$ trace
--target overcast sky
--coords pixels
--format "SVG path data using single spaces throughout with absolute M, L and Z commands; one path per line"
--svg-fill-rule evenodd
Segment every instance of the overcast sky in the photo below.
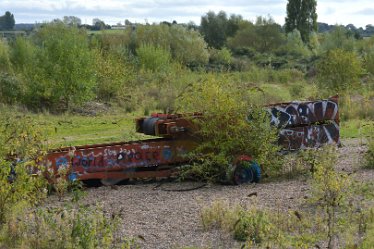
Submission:
M 7 10 L 14 14 L 16 23 L 31 23 L 48 21 L 65 16 L 77 16 L 85 23 L 92 24 L 92 18 L 98 18 L 109 24 L 124 23 L 125 19 L 135 22 L 145 23 L 146 19 L 149 23 L 164 21 L 172 22 L 174 19 L 179 23 L 186 23 L 190 21 L 200 24 L 200 17 L 211 10 L 217 12 L 222 10 L 229 14 L 241 14 L 245 20 L 255 20 L 256 16 L 260 16 L 271 15 L 277 23 L 284 24 L 284 19 L 286 15 L 286 10 L 287 0 L 172 0 L 107 0 L 103 1 L 97 0 L 0 0 L 0 16 Z M 346 25 L 351 23 L 358 27 L 364 27 L 368 24 L 374 24 L 374 0 L 318 0 L 317 7 L 318 21 L 333 24 L 341 24 Z

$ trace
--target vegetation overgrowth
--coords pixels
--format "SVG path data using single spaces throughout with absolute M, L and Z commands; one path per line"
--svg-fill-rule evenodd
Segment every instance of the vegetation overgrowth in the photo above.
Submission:
M 255 194 L 248 206 L 231 204 L 226 201 L 216 200 L 201 210 L 201 222 L 205 230 L 219 229 L 232 235 L 234 239 L 244 242 L 241 248 L 273 248 L 309 248 L 313 247 L 340 248 L 371 248 L 374 218 L 374 210 L 370 206 L 374 198 L 372 192 L 374 188 L 373 183 L 362 183 L 351 175 L 337 171 L 335 165 L 337 156 L 335 147 L 328 146 L 313 153 L 308 157 L 303 157 L 303 162 L 313 167 L 313 175 L 309 180 L 312 188 L 311 194 L 297 210 L 281 206 L 267 207 L 259 207 Z
M 164 24 L 138 25 L 134 28 L 113 32 L 104 31 L 89 35 L 85 29 L 57 20 L 37 27 L 29 36 L 0 41 L 0 94 L 2 103 L 24 105 L 30 110 L 39 111 L 46 110 L 53 113 L 60 113 L 72 110 L 88 101 L 110 102 L 122 106 L 126 111 L 173 110 L 176 102 L 187 86 L 196 82 L 203 82 L 210 74 L 216 76 L 218 81 L 224 81 L 236 84 L 241 88 L 243 83 L 262 88 L 265 82 L 271 88 L 284 87 L 288 96 L 275 94 L 268 98 L 269 102 L 288 100 L 295 98 L 321 98 L 338 93 L 341 97 L 342 108 L 347 108 L 342 117 L 348 119 L 372 118 L 373 88 L 372 63 L 373 38 L 357 39 L 341 26 L 331 32 L 319 34 L 313 32 L 305 42 L 297 30 L 286 33 L 269 17 L 260 17 L 253 23 L 235 15 L 227 18 L 224 13 L 209 13 L 204 17 L 213 21 L 205 27 L 203 23 L 200 30 L 188 25 L 178 24 L 168 25 Z M 213 29 L 221 22 L 225 24 L 227 29 L 222 37 L 217 37 L 208 30 Z
M 15 116 L 11 113 L 3 111 L 0 120 L 0 129 L 1 133 L 0 142 L 0 181 L 1 185 L 0 192 L 0 246 L 7 248 L 83 248 L 87 249 L 98 248 L 136 248 L 135 241 L 119 235 L 118 230 L 119 220 L 116 214 L 106 215 L 100 207 L 95 206 L 91 207 L 79 204 L 79 201 L 84 194 L 81 189 L 79 182 L 70 182 L 63 177 L 56 178 L 55 174 L 49 170 L 43 159 L 46 152 L 46 137 L 33 119 L 26 116 Z M 56 207 L 44 206 L 46 199 L 53 189 L 61 201 L 68 190 L 72 190 L 71 201 Z M 61 167 L 58 172 L 59 176 L 63 176 L 65 168 Z M 48 172 L 52 175 L 47 177 Z
M 231 209 L 220 203 L 202 211 L 203 226 L 207 229 L 216 226 L 229 232 L 237 239 L 246 242 L 248 247 L 255 246 L 311 247 L 322 239 L 327 242 L 329 248 L 333 248 L 337 238 L 344 236 L 348 248 L 371 248 L 373 229 L 373 211 L 354 198 L 372 192 L 372 185 L 359 186 L 347 175 L 334 169 L 334 151 L 330 148 L 321 152 L 309 151 L 296 155 L 289 167 L 277 156 L 276 135 L 261 107 L 267 104 L 298 99 L 317 99 L 340 94 L 341 137 L 357 137 L 368 142 L 368 151 L 365 155 L 365 166 L 373 169 L 374 71 L 374 37 L 362 39 L 340 25 L 328 33 L 315 33 L 315 20 L 300 30 L 294 29 L 285 31 L 270 17 L 258 17 L 255 22 L 244 20 L 241 16 L 210 12 L 202 18 L 201 26 L 178 24 L 166 24 L 138 25 L 134 28 L 112 32 L 103 31 L 91 33 L 72 22 L 57 20 L 41 25 L 27 36 L 0 40 L 0 183 L 0 247 L 22 248 L 111 248 L 119 245 L 123 248 L 135 248 L 135 242 L 130 239 L 120 239 L 116 233 L 117 217 L 107 216 L 97 207 L 83 207 L 79 205 L 80 188 L 60 178 L 53 187 L 49 186 L 40 167 L 47 149 L 53 147 L 117 141 L 127 141 L 147 138 L 134 132 L 133 118 L 156 111 L 167 113 L 197 111 L 204 112 L 204 122 L 200 123 L 202 143 L 194 153 L 202 159 L 188 172 L 204 180 L 214 180 L 229 173 L 231 165 L 238 153 L 252 155 L 260 162 L 265 174 L 274 178 L 284 174 L 301 172 L 309 175 L 312 188 L 313 202 L 308 204 L 311 209 L 282 214 L 260 209 L 238 207 Z M 53 190 L 62 201 L 69 188 L 73 193 L 73 205 L 47 209 L 42 203 Z

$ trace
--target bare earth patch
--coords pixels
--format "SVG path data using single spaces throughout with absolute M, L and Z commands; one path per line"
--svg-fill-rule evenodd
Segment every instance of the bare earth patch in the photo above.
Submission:
M 169 191 L 188 189 L 201 185 L 201 183 L 187 182 L 152 183 L 125 185 L 112 188 L 108 187 L 91 188 L 87 189 L 88 195 L 82 201 L 89 205 L 102 204 L 105 212 L 119 214 L 122 219 L 122 232 L 125 236 L 137 238 L 138 244 L 143 248 L 181 248 L 185 246 L 195 246 L 201 248 L 240 248 L 241 244 L 235 241 L 227 234 L 218 230 L 204 231 L 201 223 L 200 212 L 203 207 L 209 205 L 216 200 L 226 200 L 233 204 L 238 204 L 246 206 L 257 205 L 257 207 L 264 207 L 276 210 L 298 210 L 308 197 L 310 188 L 307 178 L 301 176 L 290 180 L 285 179 L 278 182 L 272 182 L 237 186 L 209 185 L 190 191 Z M 362 157 L 366 149 L 365 144 L 359 140 L 345 140 L 339 151 L 340 155 L 337 165 L 338 170 L 349 172 L 362 181 L 374 181 L 374 171 L 360 168 Z

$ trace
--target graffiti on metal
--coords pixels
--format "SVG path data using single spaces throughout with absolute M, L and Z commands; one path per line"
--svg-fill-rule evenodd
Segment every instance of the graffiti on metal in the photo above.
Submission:
M 185 155 L 194 150 L 199 145 L 199 141 L 193 134 L 198 128 L 191 122 L 191 118 L 202 118 L 202 113 L 194 113 L 189 115 L 175 114 L 154 114 L 150 117 L 144 117 L 136 120 L 136 130 L 147 135 L 159 136 L 159 138 L 141 141 L 92 145 L 64 148 L 50 152 L 47 156 L 47 164 L 57 172 L 60 167 L 70 167 L 70 175 L 82 180 L 95 179 L 123 179 L 134 178 L 165 177 L 171 175 L 177 164 L 189 161 Z M 271 116 L 271 124 L 279 127 L 279 138 L 278 142 L 284 150 L 297 150 L 309 147 L 319 147 L 324 144 L 334 143 L 339 144 L 339 125 L 338 96 L 324 100 L 282 103 L 270 105 L 266 107 Z
M 133 143 L 113 144 L 107 144 L 106 146 L 98 145 L 94 145 L 83 148 L 77 148 L 73 147 L 64 149 L 61 151 L 47 154 L 48 164 L 57 170 L 61 167 L 71 167 L 71 171 L 81 176 L 86 174 L 113 171 L 132 171 L 138 168 L 150 168 L 185 161 L 185 155 L 190 151 L 192 146 L 188 141 L 170 140 L 159 139 L 159 140 L 146 141 Z
M 319 147 L 325 144 L 340 143 L 339 126 L 338 97 L 336 96 L 324 100 L 297 102 L 281 103 L 268 106 L 268 111 L 271 115 L 271 124 L 277 126 L 279 129 L 279 145 L 281 145 L 284 150 L 296 150 L 311 147 Z
M 292 127 L 315 124 L 318 123 L 323 123 L 327 121 L 335 121 L 337 124 L 339 121 L 339 115 L 338 110 L 337 97 L 333 97 L 326 100 L 313 101 L 307 102 L 294 102 L 275 104 L 269 107 L 269 112 L 271 115 L 271 124 L 280 127 Z
M 339 144 L 339 128 L 336 124 L 330 123 L 332 124 L 321 125 L 317 125 L 301 127 L 297 127 L 282 129 L 280 130 L 278 143 L 286 150 L 296 150 L 314 147 L 318 148 L 325 144 L 330 144 L 334 143 Z

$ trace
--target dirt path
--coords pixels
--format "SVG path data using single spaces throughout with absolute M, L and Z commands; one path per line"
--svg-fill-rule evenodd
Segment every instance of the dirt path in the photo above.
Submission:
M 88 194 L 84 201 L 90 204 L 103 203 L 105 211 L 119 213 L 123 220 L 123 235 L 137 237 L 141 248 L 180 248 L 184 246 L 195 246 L 201 248 L 207 247 L 212 248 L 240 248 L 240 244 L 234 241 L 229 235 L 215 231 L 203 232 L 200 216 L 200 209 L 218 199 L 226 200 L 234 204 L 263 207 L 286 210 L 288 209 L 297 210 L 308 197 L 310 188 L 306 177 L 300 177 L 288 181 L 287 179 L 277 182 L 255 184 L 236 186 L 209 185 L 192 191 L 180 192 L 164 191 L 167 190 L 184 189 L 199 185 L 202 183 L 184 182 L 180 183 L 176 182 L 163 184 L 155 183 L 128 185 L 119 186 L 115 188 L 107 187 L 92 188 L 88 189 Z M 364 181 L 374 181 L 374 171 L 360 169 L 361 158 L 366 148 L 357 140 L 343 141 L 343 147 L 339 149 L 340 156 L 337 166 L 341 171 L 355 172 L 355 176 Z M 248 195 L 255 192 L 257 196 L 248 197 Z

